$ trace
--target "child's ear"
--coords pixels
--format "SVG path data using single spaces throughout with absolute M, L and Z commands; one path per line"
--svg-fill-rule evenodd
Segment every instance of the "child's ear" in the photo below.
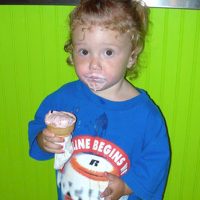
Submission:
M 134 52 L 132 52 L 129 58 L 128 65 L 127 63 L 127 68 L 130 69 L 133 65 L 134 64 L 135 64 L 137 58 L 138 57 L 134 55 Z

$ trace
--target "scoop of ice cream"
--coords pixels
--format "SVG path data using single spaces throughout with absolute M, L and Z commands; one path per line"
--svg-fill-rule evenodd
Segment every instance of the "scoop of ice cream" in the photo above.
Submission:
M 70 126 L 74 124 L 76 120 L 76 118 L 72 113 L 61 111 L 50 111 L 46 114 L 45 119 L 46 126 L 47 125 L 52 126 L 58 128 L 65 128 Z

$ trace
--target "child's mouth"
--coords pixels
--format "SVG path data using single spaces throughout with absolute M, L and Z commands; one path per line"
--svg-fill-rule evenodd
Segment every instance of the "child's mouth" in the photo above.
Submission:
M 107 82 L 105 77 L 104 76 L 94 75 L 88 75 L 86 76 L 85 77 L 85 81 L 90 89 L 95 90 L 93 91 L 101 90 L 104 86 L 106 83 Z
M 91 82 L 101 83 L 105 82 L 106 78 L 105 80 L 105 77 L 101 76 L 96 76 L 92 75 L 90 76 L 85 76 L 86 79 Z

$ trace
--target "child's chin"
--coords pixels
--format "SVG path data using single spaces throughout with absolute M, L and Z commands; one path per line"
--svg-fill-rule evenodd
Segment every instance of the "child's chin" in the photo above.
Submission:
M 87 84 L 90 90 L 93 90 L 91 91 L 96 92 L 104 90 L 104 86 L 96 84 Z

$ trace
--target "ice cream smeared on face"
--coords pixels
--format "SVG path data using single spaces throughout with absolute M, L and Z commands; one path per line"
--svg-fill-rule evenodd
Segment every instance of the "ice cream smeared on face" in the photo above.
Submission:
M 89 75 L 85 75 L 84 80 L 90 89 L 91 89 L 95 91 L 97 91 L 103 89 L 104 86 L 106 85 L 107 81 L 105 77 L 101 75 L 97 74 L 87 74 Z
M 76 118 L 72 113 L 61 111 L 49 111 L 46 115 L 45 117 L 45 121 L 46 125 L 55 127 L 60 128 L 65 128 L 74 124 L 76 120 Z

